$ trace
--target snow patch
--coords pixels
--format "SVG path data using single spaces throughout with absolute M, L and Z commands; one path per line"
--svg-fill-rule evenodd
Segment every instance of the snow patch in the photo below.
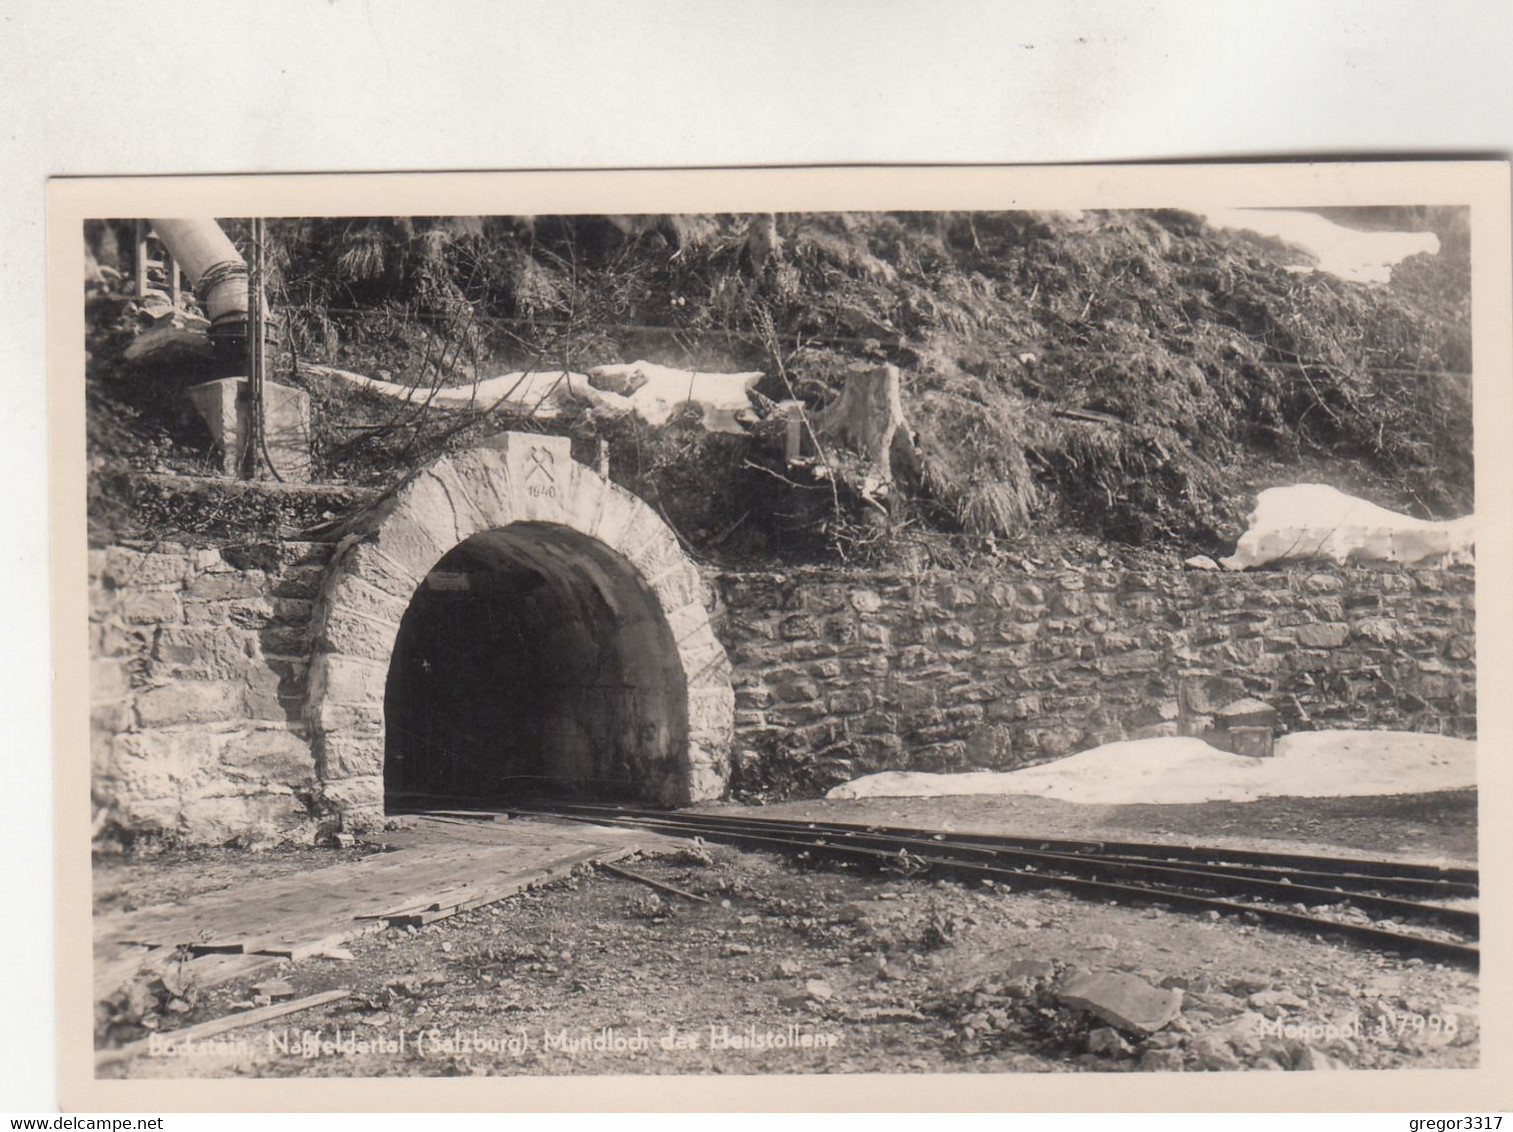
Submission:
M 1272 758 L 1253 758 L 1222 752 L 1198 738 L 1157 738 L 1108 744 L 1043 765 L 1012 772 L 969 772 L 965 773 L 883 772 L 837 786 L 825 796 L 830 799 L 1018 794 L 1101 805 L 1198 803 L 1210 801 L 1249 801 L 1264 797 L 1338 797 L 1420 793 L 1475 787 L 1475 742 L 1436 735 L 1387 731 L 1318 731 L 1289 734 L 1278 741 Z
M 1422 520 L 1388 510 L 1325 485 L 1305 484 L 1267 489 L 1258 495 L 1255 509 L 1248 517 L 1248 528 L 1238 541 L 1235 554 L 1220 561 L 1230 570 L 1240 570 L 1284 559 L 1328 558 L 1340 564 L 1356 559 L 1414 563 L 1438 556 L 1449 563 L 1469 562 L 1474 556 L 1474 516 L 1448 521 Z
M 762 372 L 716 373 L 675 369 L 643 361 L 596 367 L 584 373 L 570 371 L 514 372 L 480 381 L 473 385 L 431 389 L 412 387 L 322 365 L 307 365 L 308 372 L 340 379 L 405 403 L 427 403 L 444 408 L 506 409 L 532 413 L 546 420 L 560 415 L 565 402 L 575 401 L 589 404 L 615 416 L 633 412 L 654 428 L 665 424 L 682 404 L 695 404 L 702 410 L 702 426 L 709 431 L 744 434 L 739 417 L 756 413 L 748 393 L 763 376 Z M 636 389 L 628 395 L 597 387 L 593 380 L 613 379 Z
M 714 373 L 672 368 L 641 360 L 634 363 L 598 366 L 587 371 L 590 377 L 637 381 L 642 382 L 628 398 L 631 407 L 651 426 L 661 426 L 683 404 L 696 404 L 703 410 L 702 426 L 709 431 L 740 434 L 745 431 L 736 417 L 755 412 L 748 393 L 764 375 L 760 372 Z
M 1415 254 L 1437 254 L 1441 248 L 1438 236 L 1431 232 L 1364 231 L 1343 226 L 1316 214 L 1304 211 L 1235 208 L 1210 211 L 1205 217 L 1210 225 L 1217 228 L 1250 232 L 1279 239 L 1313 255 L 1318 269 L 1348 280 L 1367 283 L 1385 283 L 1390 281 L 1392 267 Z

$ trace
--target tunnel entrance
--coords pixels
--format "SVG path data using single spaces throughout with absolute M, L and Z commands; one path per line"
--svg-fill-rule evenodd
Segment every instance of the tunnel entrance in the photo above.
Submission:
M 385 686 L 385 797 L 389 809 L 432 798 L 509 799 L 575 798 L 656 800 L 661 782 L 688 740 L 687 688 L 677 647 L 656 596 L 627 561 L 601 543 L 556 523 L 524 522 L 474 534 L 445 555 L 420 583 L 400 624 Z
M 720 797 L 729 779 L 735 708 L 730 663 L 711 626 L 706 584 L 671 530 L 649 506 L 572 457 L 569 438 L 508 432 L 422 468 L 345 524 L 314 609 L 305 719 L 315 755 L 320 790 L 312 800 L 353 830 L 382 824 L 387 801 L 403 793 L 436 792 L 465 797 L 543 795 L 640 799 L 674 805 Z

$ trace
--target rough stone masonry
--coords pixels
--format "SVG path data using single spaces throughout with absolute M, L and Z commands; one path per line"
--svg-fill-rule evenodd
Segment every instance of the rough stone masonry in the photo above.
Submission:
M 706 572 L 703 579 L 713 626 L 732 663 L 737 709 L 731 791 L 769 796 L 813 793 L 855 775 L 883 769 L 943 770 L 1016 767 L 1121 738 L 1203 731 L 1215 710 L 1244 694 L 1275 704 L 1285 730 L 1375 727 L 1475 735 L 1474 574 L 1472 568 L 1360 568 L 1233 573 L 1075 569 L 1028 572 L 1007 564 L 992 572 L 908 574 L 831 569 L 762 573 Z M 303 720 L 312 608 L 334 547 L 319 543 L 272 543 L 210 550 L 171 545 L 101 548 L 90 553 L 94 804 L 103 824 L 203 843 L 309 838 L 318 822 L 340 820 L 340 805 L 323 790 Z
M 1204 732 L 1223 704 L 1249 694 L 1278 707 L 1283 729 L 1381 728 L 1475 736 L 1474 575 L 1472 568 L 1359 568 L 1233 573 L 1075 569 L 1027 572 L 1007 565 L 994 573 L 910 575 L 831 570 L 715 575 L 716 629 L 731 654 L 737 697 L 736 790 L 805 793 L 877 770 L 1007 769 L 1122 739 Z

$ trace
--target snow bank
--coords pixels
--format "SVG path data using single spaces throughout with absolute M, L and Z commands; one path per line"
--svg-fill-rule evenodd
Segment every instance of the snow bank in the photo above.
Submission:
M 1370 283 L 1387 283 L 1394 265 L 1415 254 L 1437 254 L 1441 248 L 1438 236 L 1431 232 L 1364 231 L 1343 226 L 1316 214 L 1302 211 L 1255 209 L 1224 209 L 1208 212 L 1205 217 L 1211 226 L 1230 230 L 1247 231 L 1280 239 L 1311 254 L 1316 259 L 1318 269 L 1348 280 Z
M 748 393 L 763 376 L 762 372 L 712 373 L 671 368 L 643 361 L 626 364 L 597 366 L 587 372 L 592 378 L 621 380 L 639 385 L 628 397 L 629 405 L 651 426 L 665 424 L 679 406 L 691 403 L 703 409 L 703 427 L 709 431 L 740 434 L 745 431 L 737 419 L 738 414 L 755 412 Z
M 642 361 L 627 364 L 599 366 L 582 373 L 568 371 L 516 372 L 483 380 L 474 385 L 436 389 L 416 388 L 322 365 L 308 365 L 308 372 L 337 378 L 406 403 L 429 403 L 444 408 L 508 409 L 529 412 L 547 420 L 559 415 L 566 401 L 584 402 L 615 415 L 634 412 L 653 427 L 665 424 L 680 405 L 693 403 L 703 410 L 702 425 L 709 431 L 744 433 L 737 415 L 755 412 L 748 393 L 763 375 L 759 372 L 723 374 L 674 369 Z M 635 391 L 628 395 L 595 386 L 590 379 L 612 379 Z
M 1277 796 L 1336 797 L 1430 792 L 1475 787 L 1475 742 L 1436 735 L 1383 731 L 1320 731 L 1289 734 L 1278 741 L 1274 757 L 1259 759 L 1225 753 L 1196 738 L 1160 738 L 1107 744 L 1051 763 L 1018 771 L 947 774 L 888 772 L 867 776 L 833 788 L 827 799 L 1019 794 L 1094 804 L 1178 804 L 1211 801 L 1244 801 Z
M 1239 570 L 1283 559 L 1329 558 L 1340 564 L 1352 559 L 1412 563 L 1440 555 L 1450 562 L 1470 561 L 1474 553 L 1473 516 L 1451 521 L 1422 520 L 1388 510 L 1325 485 L 1307 484 L 1267 489 L 1259 494 L 1254 511 L 1248 517 L 1249 526 L 1238 542 L 1235 555 L 1220 560 L 1228 569 Z

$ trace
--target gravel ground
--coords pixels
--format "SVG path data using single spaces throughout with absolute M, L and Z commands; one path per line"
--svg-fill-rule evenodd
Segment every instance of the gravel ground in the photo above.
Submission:
M 413 931 L 391 931 L 352 942 L 350 961 L 310 959 L 253 979 L 282 978 L 298 996 L 340 986 L 354 989 L 350 999 L 228 1035 L 189 1054 L 138 1058 L 102 1069 L 103 1076 L 328 1076 L 709 1073 L 1022 1072 L 1451 1067 L 1477 1064 L 1477 979 L 1472 973 L 1226 919 L 1081 901 L 1053 892 L 1023 892 L 832 868 L 718 847 L 630 863 L 649 876 L 710 898 L 700 904 L 596 871 Z M 1266 817 L 1246 843 L 1371 851 L 1405 843 L 1400 826 L 1412 812 L 1422 857 L 1474 846 L 1474 798 L 1344 800 L 1289 806 L 1122 807 L 1055 827 L 1062 833 L 1216 838 L 1222 822 Z M 1057 988 L 1074 970 L 1120 972 L 1184 994 L 1177 1018 L 1155 1035 L 1115 1035 L 1102 1020 L 1057 999 Z M 182 996 L 145 1020 L 161 1032 L 247 1008 L 256 993 L 245 981 Z M 166 855 L 148 864 L 117 863 L 106 870 L 117 900 L 139 900 L 205 866 Z M 884 799 L 873 817 L 943 825 L 941 810 Z M 990 828 L 988 812 L 936 798 L 963 826 Z M 106 1045 L 146 1035 L 141 1026 L 119 1021 L 103 1030 Z M 1014 822 L 1058 815 L 1036 799 L 1032 808 L 1011 807 Z M 806 804 L 849 821 L 861 815 L 854 805 Z M 253 867 L 269 868 L 279 854 L 262 854 Z

